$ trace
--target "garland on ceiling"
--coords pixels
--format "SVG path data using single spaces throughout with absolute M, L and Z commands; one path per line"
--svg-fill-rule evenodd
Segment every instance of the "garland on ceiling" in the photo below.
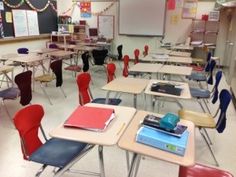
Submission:
M 56 12 L 57 12 L 57 11 L 53 3 L 49 0 L 47 2 L 44 7 L 40 9 L 33 6 L 31 2 L 28 0 L 21 0 L 18 4 L 14 5 L 9 4 L 6 0 L 3 0 L 3 3 L 10 8 L 16 9 L 17 8 L 21 7 L 24 3 L 24 2 L 32 9 L 38 12 L 42 12 L 46 10 L 49 6 L 50 5 L 52 9 Z
M 105 13 L 107 11 L 114 5 L 116 1 L 112 1 L 114 2 L 111 2 L 111 4 L 107 6 L 107 7 L 102 10 L 98 12 L 91 12 L 92 15 L 96 16 L 101 15 Z M 67 13 L 71 11 L 71 15 L 68 16 L 72 16 L 75 6 L 78 6 L 79 10 L 80 8 L 80 3 L 79 2 L 75 2 L 71 5 L 73 6 L 71 7 L 62 13 L 62 15 L 66 15 Z

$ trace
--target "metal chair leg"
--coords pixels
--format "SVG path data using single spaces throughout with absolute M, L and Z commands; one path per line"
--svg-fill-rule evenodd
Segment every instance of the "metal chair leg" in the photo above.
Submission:
M 208 141 L 210 144 L 211 146 L 213 144 L 208 133 L 207 134 L 207 130 L 204 128 L 202 128 L 208 140 Z
M 39 177 L 43 171 L 44 171 L 47 166 L 48 165 L 43 165 L 36 174 L 35 177 Z
M 218 161 L 217 161 L 212 149 L 208 141 L 207 140 L 207 139 L 203 132 L 200 130 L 200 132 L 208 147 L 213 158 L 215 162 L 216 166 L 220 166 L 219 165 Z
M 63 94 L 65 98 L 67 97 L 62 87 L 60 87 L 60 89 Z
M 207 109 L 209 114 L 211 114 L 210 110 L 206 101 L 206 99 L 203 99 L 203 101 L 205 105 L 205 106 Z
M 197 99 L 197 101 L 204 113 L 206 113 L 205 109 L 202 104 L 201 101 L 202 100 Z
M 44 87 L 41 82 L 40 86 L 42 89 L 48 100 L 51 105 L 52 105 L 52 103 L 49 96 L 48 95 L 45 89 L 44 88 Z
M 135 168 L 134 177 L 136 177 L 137 176 L 140 163 L 141 159 L 141 155 L 138 155 L 138 156 Z
M 12 119 L 10 114 L 8 110 L 6 105 L 5 104 L 3 98 L 2 100 L 2 104 L 4 107 L 8 116 L 10 121 L 12 122 Z
M 126 150 L 126 156 L 127 168 L 128 172 L 130 168 L 130 162 L 129 155 L 129 151 Z

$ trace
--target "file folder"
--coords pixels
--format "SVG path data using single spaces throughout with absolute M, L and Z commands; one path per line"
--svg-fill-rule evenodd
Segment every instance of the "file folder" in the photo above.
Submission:
M 115 118 L 114 109 L 107 108 L 103 108 L 84 106 L 80 106 L 73 112 L 65 122 L 64 125 L 66 127 L 74 127 L 79 128 L 96 131 L 101 131 L 105 130 L 109 123 Z

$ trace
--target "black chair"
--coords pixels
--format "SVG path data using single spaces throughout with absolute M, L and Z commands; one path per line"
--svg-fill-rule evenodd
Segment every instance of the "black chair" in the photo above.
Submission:
M 94 65 L 103 65 L 105 64 L 105 60 L 107 56 L 108 52 L 108 51 L 107 49 L 99 50 L 95 49 L 92 51 L 92 55 L 94 60 Z
M 89 53 L 87 50 L 86 52 L 84 52 L 81 56 L 83 63 L 83 72 L 87 72 L 89 69 L 89 56 L 90 58 Z
M 65 98 L 66 96 L 64 90 L 62 88 L 63 81 L 62 72 L 62 60 L 57 60 L 53 61 L 50 65 L 50 67 L 53 73 L 51 74 L 46 74 L 39 76 L 35 78 L 35 81 L 39 81 L 40 83 L 40 85 L 44 93 L 47 97 L 51 105 L 52 105 L 52 103 L 45 89 L 44 88 L 43 83 L 48 83 L 56 79 L 56 87 L 59 87 L 62 92 Z
M 25 71 L 27 72 L 23 72 L 15 76 L 15 82 L 17 86 L 18 87 L 13 87 L 0 91 L 0 98 L 2 98 L 2 103 L 4 106 L 9 117 L 10 118 L 11 118 L 10 114 L 4 102 L 6 100 L 14 100 L 20 97 L 20 104 L 23 106 L 28 105 L 32 99 L 32 94 L 31 81 L 32 71 Z

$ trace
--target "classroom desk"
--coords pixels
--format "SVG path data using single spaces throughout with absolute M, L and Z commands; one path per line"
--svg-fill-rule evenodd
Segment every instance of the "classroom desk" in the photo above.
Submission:
M 115 92 L 129 93 L 134 95 L 134 100 L 133 102 L 134 108 L 137 108 L 137 95 L 142 93 L 146 87 L 149 81 L 147 79 L 129 78 L 120 77 L 113 80 L 104 86 L 103 85 L 102 89 L 107 91 L 106 100 L 106 104 L 108 101 L 110 92 L 112 91 Z
M 173 100 L 178 104 L 180 108 L 184 108 L 178 100 L 179 99 L 192 99 L 188 83 L 172 81 L 160 80 L 150 80 L 149 83 L 146 88 L 144 93 L 147 95 L 149 95 L 153 98 L 154 96 L 163 97 L 164 99 L 168 99 L 168 98 Z M 153 83 L 169 83 L 174 84 L 180 88 L 182 88 L 181 94 L 180 96 L 169 94 L 157 92 L 151 91 L 151 87 Z
M 23 54 L 13 53 L 9 53 L 7 54 L 1 55 L 0 60 L 3 61 L 4 66 L 5 64 L 5 63 L 8 59 L 16 57 L 25 56 L 29 54 Z
M 136 72 L 151 73 L 157 73 L 158 71 L 159 70 L 160 70 L 163 65 L 164 64 L 160 64 L 146 63 L 138 63 L 129 68 L 129 72 Z
M 47 71 L 48 70 L 44 67 L 43 63 L 43 59 L 44 60 L 48 59 L 48 57 L 41 55 L 30 54 L 26 54 L 24 55 L 23 55 L 16 57 L 9 58 L 8 60 L 15 62 L 19 62 L 23 64 L 26 68 L 28 70 L 29 70 L 28 66 L 32 66 L 33 80 L 33 89 L 34 91 L 35 81 L 34 83 L 35 73 L 35 67 L 37 64 L 38 63 L 42 66 L 43 70 L 43 71 Z
M 99 158 L 101 174 L 101 177 L 105 177 L 104 165 L 103 158 L 103 146 L 112 146 L 117 144 L 120 137 L 123 133 L 125 129 L 133 117 L 136 111 L 136 109 L 135 108 L 119 106 L 106 105 L 102 104 L 89 103 L 85 105 L 87 106 L 102 107 L 108 108 L 112 108 L 115 110 L 115 114 L 116 116 L 109 125 L 106 129 L 106 130 L 102 132 L 98 132 L 81 129 L 64 127 L 63 124 L 60 125 L 56 128 L 51 131 L 50 131 L 49 135 L 53 137 L 65 139 L 69 140 L 78 141 L 94 144 L 99 146 L 98 150 L 99 152 Z
M 173 56 L 186 57 L 190 57 L 191 56 L 191 52 L 187 52 L 175 51 L 170 51 L 168 54 L 168 55 Z
M 188 141 L 186 149 L 184 156 L 174 155 L 176 154 L 171 153 L 146 145 L 139 143 L 135 142 L 137 132 L 139 128 L 140 123 L 148 113 L 149 112 L 143 111 L 138 111 L 130 123 L 121 137 L 118 143 L 118 146 L 123 149 L 129 151 L 134 152 L 133 158 L 131 164 L 131 165 L 128 176 L 131 177 L 135 168 L 138 168 L 139 162 L 138 164 L 140 155 L 143 155 L 158 159 L 172 163 L 184 166 L 189 166 L 194 165 L 195 161 L 195 132 L 194 125 L 191 121 L 180 120 L 181 124 L 186 125 L 188 128 L 189 134 Z
M 7 81 L 6 81 L 8 85 L 8 80 L 12 83 L 12 87 L 14 84 L 13 80 L 14 74 L 13 73 L 14 67 L 13 66 L 3 65 L 5 66 L 1 66 L 0 69 L 0 75 L 4 75 L 2 76 L 6 77 Z M 11 72 L 11 77 L 8 76 L 8 73 Z M 0 81 L 3 82 L 4 82 L 4 78 Z M 0 86 L 1 88 L 1 84 Z
M 46 55 L 52 52 L 60 50 L 61 49 L 55 48 L 43 48 L 41 49 L 30 51 L 30 53 L 36 53 L 41 55 L 45 54 Z
M 170 56 L 166 54 L 150 54 L 146 56 L 143 58 L 138 59 L 141 61 L 148 62 L 157 63 L 155 62 L 169 63 L 173 63 L 188 64 L 192 63 L 192 57 L 188 57 L 174 56 Z
M 175 45 L 177 46 L 172 46 L 171 49 L 174 50 L 188 51 L 191 51 L 195 48 L 193 46 L 187 45 Z
M 192 67 L 184 66 L 167 65 L 165 65 L 157 72 L 159 73 L 172 75 L 187 76 L 191 75 L 192 69 Z

